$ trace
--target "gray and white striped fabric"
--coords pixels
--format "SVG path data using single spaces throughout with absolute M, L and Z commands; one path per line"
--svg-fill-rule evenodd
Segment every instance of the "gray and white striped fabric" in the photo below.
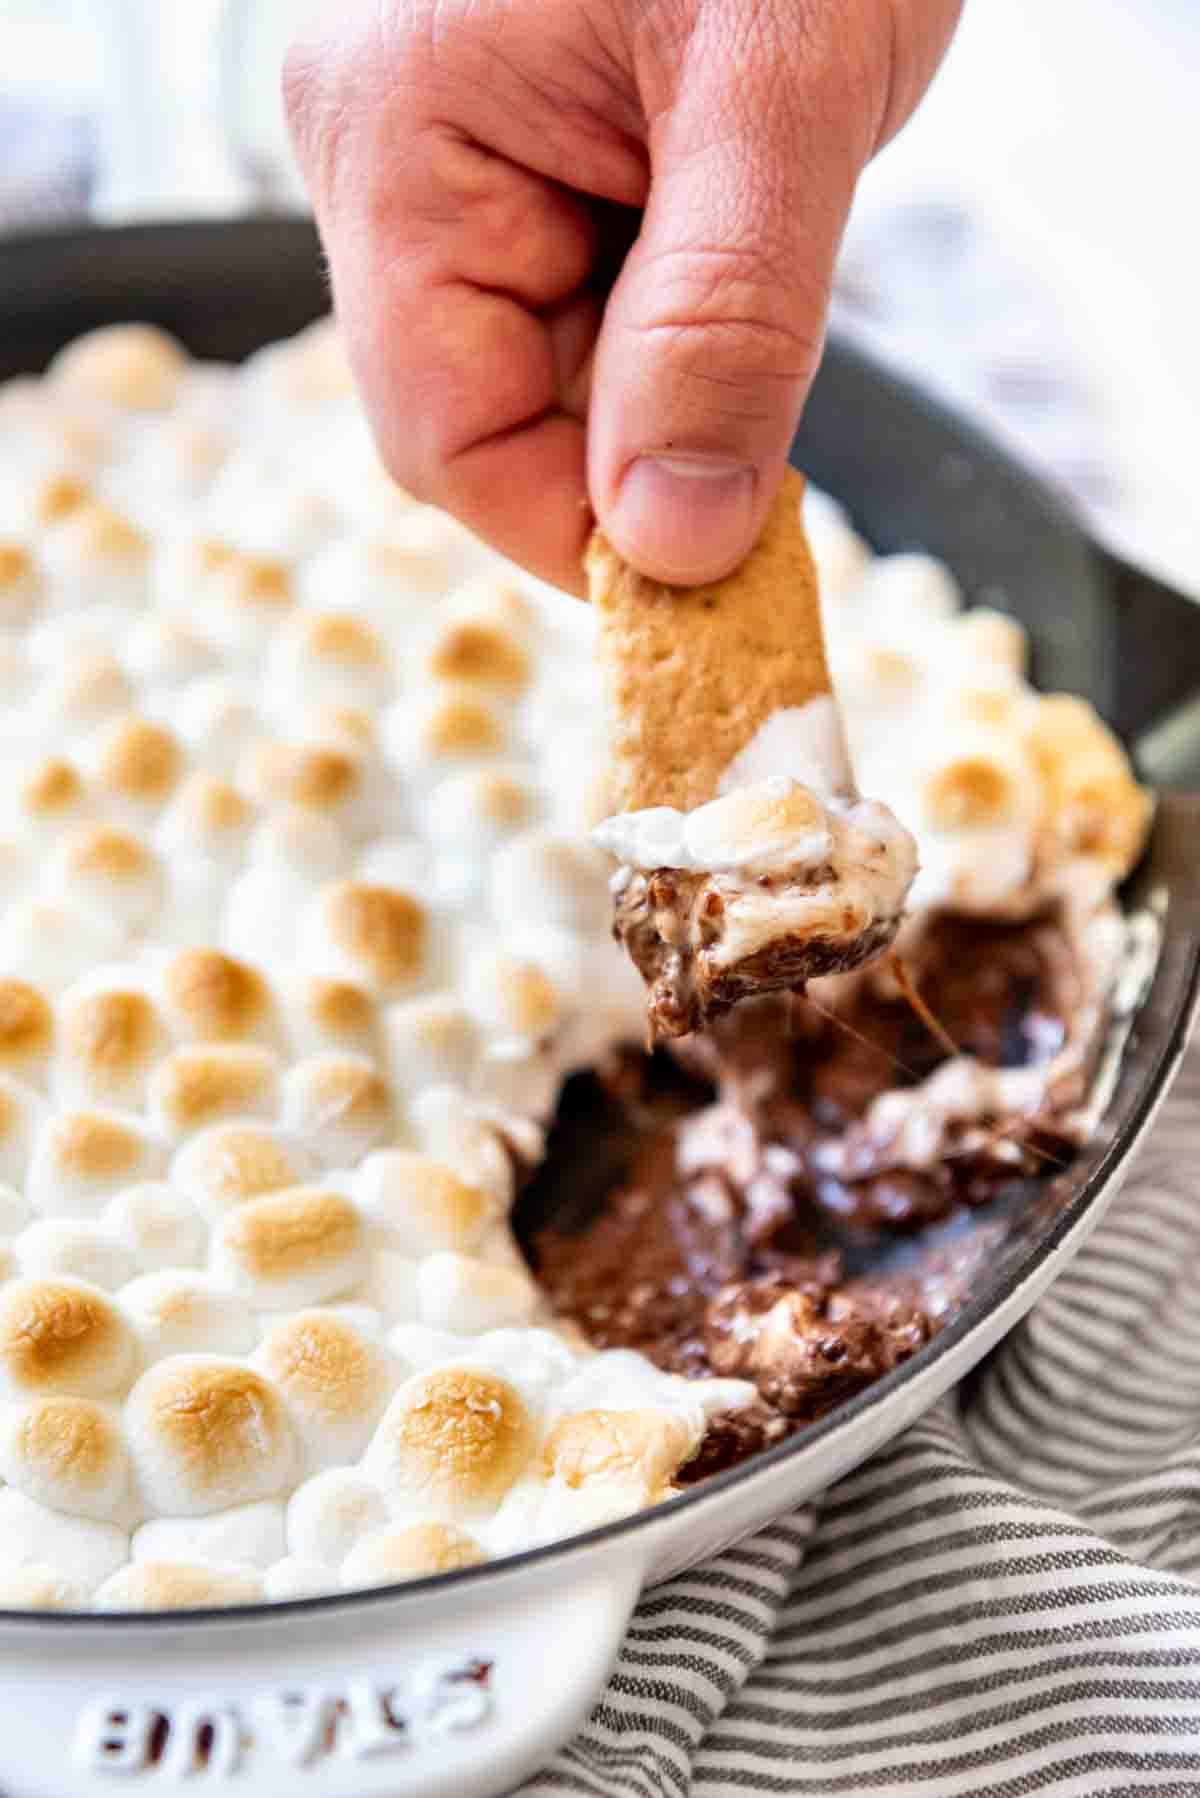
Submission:
M 813 1504 L 738 1547 L 650 1592 L 638 1611 L 606 1695 L 575 1742 L 523 1790 L 522 1798 L 726 1798 L 741 1793 L 817 1798 L 878 1793 L 927 1798 L 1091 1798 L 1095 1794 L 1200 1794 L 1200 1050 L 1197 1046 L 1129 1182 L 1090 1245 L 979 1375 L 890 1448 Z

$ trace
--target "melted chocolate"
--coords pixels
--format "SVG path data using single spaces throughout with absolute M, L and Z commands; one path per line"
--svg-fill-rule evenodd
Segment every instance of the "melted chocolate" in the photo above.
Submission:
M 527 1249 L 552 1303 L 600 1347 L 635 1346 L 662 1367 L 690 1376 L 713 1374 L 753 1380 L 759 1402 L 715 1420 L 687 1478 L 726 1466 L 820 1415 L 914 1354 L 954 1312 L 995 1233 L 973 1232 L 953 1250 L 929 1249 L 901 1273 L 864 1273 L 891 1241 L 912 1237 L 994 1197 L 1021 1172 L 1034 1172 L 1045 1152 L 1068 1152 L 1046 1119 L 1018 1134 L 999 1120 L 1004 1152 L 975 1151 L 927 1171 L 892 1170 L 845 1182 L 819 1173 L 813 1150 L 854 1126 L 880 1091 L 924 1078 L 946 1057 L 902 999 L 882 998 L 865 985 L 836 1021 L 799 999 L 750 1001 L 677 1047 L 675 1060 L 625 1052 L 597 1074 L 571 1083 L 522 1220 Z M 1053 918 L 1010 927 L 945 918 L 924 935 L 916 975 L 921 994 L 960 1048 L 998 1066 L 1044 1062 L 1059 1048 L 1079 996 L 1076 966 L 1064 931 Z M 573 1189 L 568 1207 L 554 1202 L 564 1184 Z

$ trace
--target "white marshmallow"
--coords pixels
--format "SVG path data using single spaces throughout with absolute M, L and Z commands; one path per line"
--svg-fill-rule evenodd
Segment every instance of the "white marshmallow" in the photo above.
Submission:
M 129 1249 L 103 1228 L 94 1224 L 50 1218 L 31 1223 L 15 1240 L 13 1249 L 21 1274 L 27 1278 L 64 1274 L 88 1281 L 104 1290 L 113 1291 L 134 1277 L 138 1270 L 137 1262 Z
M 250 1353 L 260 1333 L 253 1311 L 245 1301 L 207 1273 L 175 1266 L 139 1276 L 122 1289 L 119 1296 L 121 1308 L 136 1332 L 142 1361 L 145 1366 L 170 1356 L 211 1351 L 223 1355 L 236 1356 Z
M 338 1583 L 335 1570 L 320 1563 L 293 1556 L 286 1556 L 267 1569 L 263 1577 L 264 1596 L 268 1601 L 279 1602 L 310 1597 L 336 1589 Z
M 287 1546 L 290 1554 L 331 1569 L 338 1566 L 363 1537 L 387 1525 L 388 1509 L 381 1490 L 355 1468 L 335 1466 L 317 1474 L 298 1486 L 287 1506 Z
M 392 1097 L 389 1087 L 368 1055 L 329 1053 L 298 1062 L 285 1077 L 282 1090 L 282 1125 L 315 1160 L 327 1167 L 356 1163 L 390 1135 L 393 1125 Z
M 42 1504 L 10 1486 L 0 1491 L 0 1569 L 10 1576 L 25 1567 L 49 1567 L 78 1590 L 90 1596 L 128 1559 L 129 1535 L 114 1524 L 61 1513 Z
M 530 1276 L 515 1269 L 492 1265 L 467 1256 L 449 1252 L 430 1255 L 421 1265 L 418 1277 L 420 1315 L 427 1325 L 473 1335 L 482 1331 L 528 1322 L 537 1308 L 537 1291 Z
M 105 1207 L 100 1220 L 105 1231 L 128 1251 L 138 1268 L 146 1273 L 195 1268 L 203 1262 L 207 1247 L 207 1232 L 196 1208 L 185 1191 L 164 1183 L 151 1182 L 132 1186 L 118 1193 Z
M 285 1551 L 284 1506 L 276 1499 L 240 1505 L 200 1517 L 164 1517 L 146 1522 L 134 1532 L 131 1545 L 132 1561 L 187 1561 L 201 1564 L 230 1563 L 264 1569 L 282 1557 Z
M 465 1006 L 451 993 L 439 993 L 390 1005 L 383 1014 L 387 1064 L 393 1085 L 405 1095 L 414 1095 L 431 1086 L 449 1085 L 465 1091 L 470 1089 L 481 1048 L 478 1026 Z

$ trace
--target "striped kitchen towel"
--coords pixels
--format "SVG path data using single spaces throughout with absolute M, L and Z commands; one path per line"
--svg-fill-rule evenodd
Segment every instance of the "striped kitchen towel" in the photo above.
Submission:
M 730 1798 L 740 1793 L 809 1798 L 889 1793 L 901 1798 L 1076 1798 L 1133 1793 L 1200 1795 L 1200 1045 L 1196 1047 L 1125 1189 L 1082 1254 L 977 1376 L 886 1451 L 804 1510 L 646 1595 L 606 1693 L 579 1737 L 522 1792 L 522 1798 Z

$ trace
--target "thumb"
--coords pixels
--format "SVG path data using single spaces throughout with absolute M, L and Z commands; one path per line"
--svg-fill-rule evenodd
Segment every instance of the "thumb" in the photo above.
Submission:
M 879 113 L 871 98 L 854 103 L 819 71 L 808 75 L 777 52 L 762 58 L 761 80 L 743 46 L 703 63 L 725 72 L 695 80 L 685 68 L 677 99 L 650 133 L 651 183 L 641 230 L 609 298 L 597 348 L 589 418 L 589 487 L 597 518 L 620 553 L 647 575 L 684 584 L 715 580 L 737 566 L 754 543 L 782 473 L 805 397 L 820 358 L 833 266 L 853 191 Z

